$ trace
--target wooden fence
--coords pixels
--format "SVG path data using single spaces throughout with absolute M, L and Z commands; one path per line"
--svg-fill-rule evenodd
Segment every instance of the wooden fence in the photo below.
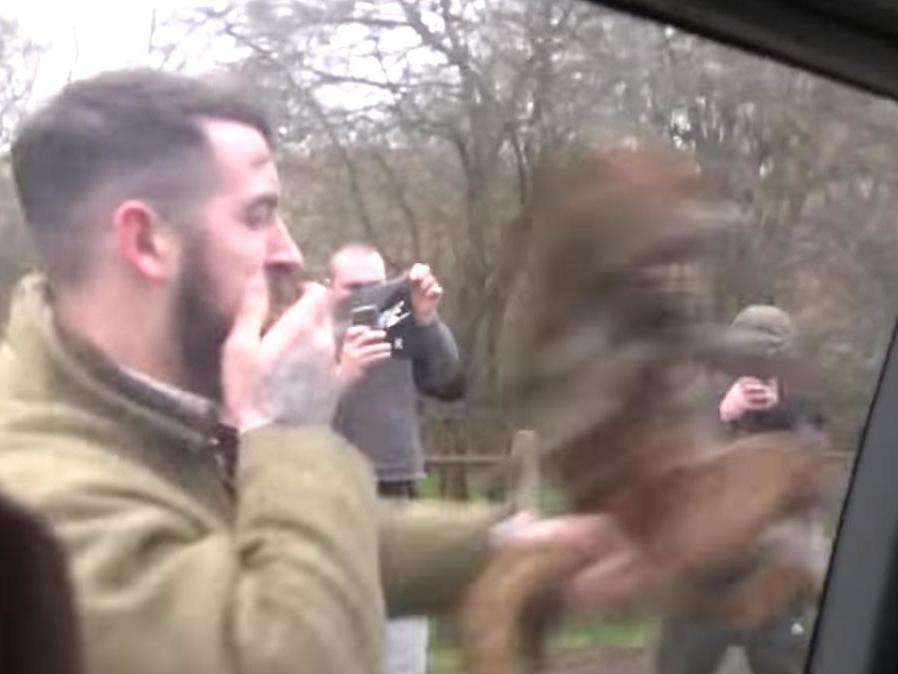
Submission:
M 512 434 L 509 446 L 502 451 L 494 454 L 445 453 L 426 456 L 425 462 L 429 472 L 437 477 L 440 495 L 449 498 L 466 499 L 472 496 L 472 486 L 482 485 L 487 492 L 492 488 L 503 490 L 512 489 L 514 501 L 527 506 L 534 504 L 539 486 L 539 442 L 537 434 L 533 430 L 519 429 Z M 854 453 L 830 451 L 824 453 L 824 459 L 836 476 L 836 485 L 834 489 L 834 505 L 841 506 L 841 501 L 847 487 L 855 457 Z

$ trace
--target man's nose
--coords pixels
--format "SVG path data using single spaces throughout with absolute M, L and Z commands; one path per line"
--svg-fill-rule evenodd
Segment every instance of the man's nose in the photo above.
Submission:
M 266 264 L 304 267 L 304 258 L 300 248 L 293 238 L 283 220 L 279 218 L 275 226 L 270 228 L 267 249 Z

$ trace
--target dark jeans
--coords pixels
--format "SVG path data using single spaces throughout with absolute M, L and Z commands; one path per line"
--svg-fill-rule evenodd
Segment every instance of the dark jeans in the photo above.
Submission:
M 736 630 L 712 619 L 677 616 L 667 618 L 663 624 L 657 658 L 657 674 L 713 674 L 722 660 L 727 648 L 732 645 L 743 647 L 753 674 L 799 674 L 803 673 L 811 629 L 810 621 L 801 610 L 793 610 L 776 617 L 767 623 L 753 630 Z
M 377 489 L 379 495 L 383 497 L 405 499 L 413 499 L 418 498 L 419 494 L 418 485 L 417 481 L 407 480 L 409 481 L 378 482 Z

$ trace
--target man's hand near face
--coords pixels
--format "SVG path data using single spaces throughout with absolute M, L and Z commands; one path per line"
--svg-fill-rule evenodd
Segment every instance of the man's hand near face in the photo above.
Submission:
M 443 293 L 443 289 L 427 264 L 415 263 L 409 273 L 409 279 L 411 286 L 411 300 L 413 315 L 417 324 L 424 325 L 431 324 L 435 320 L 438 305 Z
M 263 336 L 262 332 L 269 309 L 268 292 L 264 275 L 260 272 L 249 280 L 230 334 L 223 347 L 222 362 L 222 382 L 225 420 L 244 432 L 272 422 L 282 422 L 298 424 L 330 424 L 339 394 L 339 384 L 331 320 L 330 291 L 317 284 L 307 284 L 300 300 L 290 307 Z
M 775 380 L 762 380 L 752 377 L 742 377 L 735 382 L 721 401 L 719 411 L 721 420 L 728 423 L 739 419 L 748 412 L 768 410 L 775 406 L 779 403 L 778 387 Z
M 338 366 L 338 374 L 341 385 L 344 389 L 351 386 L 360 379 L 368 367 L 391 357 L 391 346 L 386 340 L 386 334 L 383 330 L 375 329 L 366 326 L 357 325 L 348 327 L 340 354 Z

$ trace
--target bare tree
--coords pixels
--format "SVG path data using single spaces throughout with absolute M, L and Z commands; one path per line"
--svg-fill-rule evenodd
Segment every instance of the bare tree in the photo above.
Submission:
M 542 166 L 553 159 L 608 146 L 663 143 L 690 154 L 718 196 L 730 200 L 739 214 L 716 266 L 707 306 L 723 322 L 748 302 L 773 301 L 794 312 L 825 373 L 830 401 L 845 439 L 857 427 L 894 315 L 892 298 L 898 282 L 891 263 L 898 241 L 895 223 L 896 108 L 829 82 L 675 31 L 572 0 L 354 0 L 252 0 L 196 9 L 183 21 L 187 31 L 220 36 L 234 50 L 236 67 L 249 76 L 272 107 L 281 141 L 289 220 L 311 259 L 322 260 L 335 244 L 362 237 L 379 246 L 395 269 L 421 258 L 434 262 L 449 290 L 446 310 L 469 360 L 473 388 L 468 410 L 502 409 L 501 367 L 505 345 L 525 307 L 520 272 L 530 226 L 529 196 Z M 852 279 L 848 288 L 835 277 Z
M 31 98 L 42 51 L 40 46 L 20 35 L 18 27 L 14 21 L 0 17 L 0 149 L 6 148 L 10 141 L 11 135 L 26 109 Z
M 465 353 L 476 354 L 475 390 L 491 400 L 497 397 L 497 352 L 506 311 L 529 228 L 527 207 L 533 171 L 548 150 L 556 152 L 582 139 L 582 111 L 600 107 L 607 82 L 596 88 L 579 86 L 607 59 L 601 45 L 586 38 L 590 26 L 597 32 L 603 16 L 578 2 L 538 3 L 515 0 L 499 4 L 467 1 L 397 2 L 256 2 L 198 11 L 194 25 L 214 24 L 247 53 L 243 68 L 273 99 L 286 149 L 328 173 L 325 201 L 334 198 L 334 176 L 344 192 L 333 204 L 316 204 L 345 225 L 325 240 L 332 245 L 342 238 L 364 238 L 379 246 L 397 267 L 427 257 L 449 276 L 450 311 Z M 567 97 L 577 91 L 577 106 Z M 565 49 L 566 59 L 555 58 Z
M 31 258 L 27 241 L 13 190 L 9 164 L 8 148 L 16 129 L 27 110 L 32 99 L 42 48 L 34 42 L 22 36 L 15 22 L 0 17 L 0 237 L 4 242 L 0 249 L 0 317 L 0 324 L 5 320 L 5 309 L 10 289 L 29 266 Z

